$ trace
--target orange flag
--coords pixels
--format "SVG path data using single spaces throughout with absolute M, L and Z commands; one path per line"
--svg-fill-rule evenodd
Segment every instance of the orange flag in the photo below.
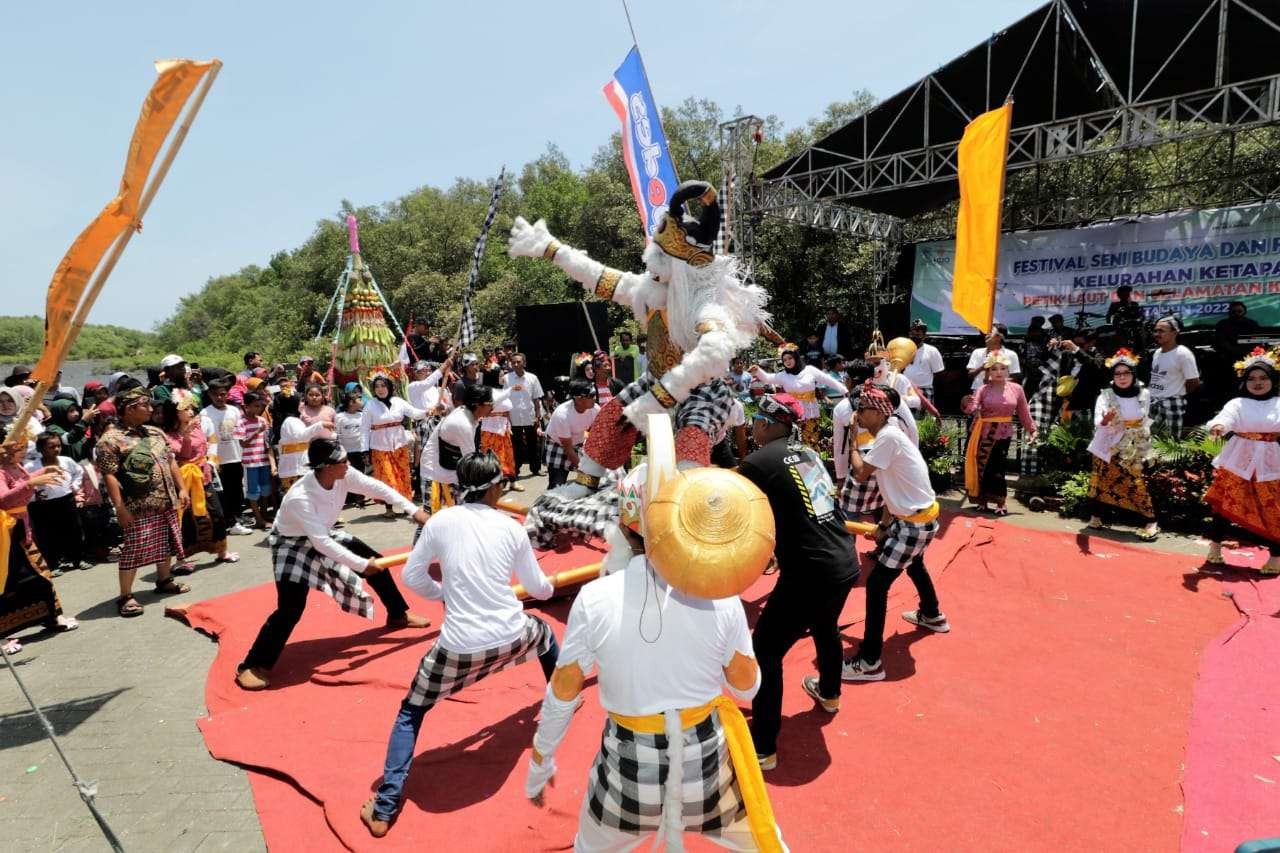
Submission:
M 952 293 L 952 308 L 962 318 L 985 333 L 990 331 L 993 321 L 996 279 L 1008 138 L 1012 112 L 1012 101 L 1001 107 L 982 114 L 967 125 L 958 149 L 960 203 L 957 218 L 955 259 Z
M 91 277 L 108 250 L 128 227 L 141 227 L 135 220 L 139 202 L 154 162 L 165 140 L 196 86 L 217 63 L 213 61 L 176 60 L 156 63 L 158 77 L 144 102 L 129 148 L 119 193 L 79 235 L 57 267 L 48 289 L 43 354 L 32 374 L 35 379 L 51 383 L 58 369 L 59 353 L 71 332 L 71 322 Z

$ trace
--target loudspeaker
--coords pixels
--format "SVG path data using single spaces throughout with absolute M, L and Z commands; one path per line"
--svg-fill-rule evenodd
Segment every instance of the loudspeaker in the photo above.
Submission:
M 601 302 L 567 302 L 516 307 L 516 327 L 518 347 L 527 356 L 528 368 L 542 379 L 544 387 L 549 387 L 554 377 L 569 374 L 572 356 L 577 353 L 595 351 L 597 339 L 601 349 L 608 350 L 612 331 L 606 303 Z

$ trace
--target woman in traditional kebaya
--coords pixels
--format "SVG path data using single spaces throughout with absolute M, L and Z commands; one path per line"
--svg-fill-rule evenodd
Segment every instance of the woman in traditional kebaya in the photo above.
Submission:
M 799 401 L 804 409 L 804 419 L 800 423 L 802 439 L 806 445 L 817 450 L 821 438 L 820 427 L 821 408 L 818 401 L 818 388 L 828 389 L 843 399 L 849 392 L 845 385 L 816 367 L 806 364 L 801 360 L 798 348 L 793 344 L 784 344 L 779 350 L 782 371 L 770 374 L 754 364 L 749 371 L 760 381 L 776 385 Z
M 1101 516 L 1103 504 L 1134 513 L 1143 519 L 1145 526 L 1138 536 L 1145 541 L 1152 541 L 1159 535 L 1152 499 L 1146 484 L 1145 468 L 1153 457 L 1151 442 L 1150 393 L 1134 374 L 1140 359 L 1125 349 L 1121 349 L 1105 363 L 1111 372 L 1112 382 L 1098 396 L 1094 409 L 1095 434 L 1088 450 L 1094 457 L 1089 489 L 1092 515 L 1088 526 L 1097 530 L 1105 526 Z
M 1205 497 L 1213 512 L 1208 537 L 1210 541 L 1207 563 L 1223 564 L 1221 543 L 1234 525 L 1266 540 L 1271 555 L 1261 569 L 1263 574 L 1280 574 L 1280 402 L 1279 347 L 1268 353 L 1258 348 L 1236 367 L 1242 378 L 1239 396 L 1229 401 L 1208 424 L 1211 435 L 1228 438 L 1222 450 L 1214 460 L 1214 479 Z
M 1023 388 L 1010 380 L 1010 359 L 1003 350 L 991 354 L 982 365 L 986 381 L 973 394 L 965 396 L 961 402 L 963 412 L 974 416 L 965 459 L 965 481 L 967 493 L 980 510 L 987 510 L 993 501 L 996 516 L 1007 516 L 1005 470 L 1009 448 L 1014 434 L 1013 419 L 1016 414 L 1025 429 L 1029 443 L 1035 440 L 1037 428 L 1032 420 Z

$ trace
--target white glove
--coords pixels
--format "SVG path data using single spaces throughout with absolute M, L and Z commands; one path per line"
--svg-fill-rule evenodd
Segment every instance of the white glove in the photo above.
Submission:
M 543 219 L 539 219 L 535 224 L 531 225 L 522 217 L 517 216 L 512 225 L 508 247 L 509 254 L 513 257 L 542 257 L 552 238 Z
M 535 800 L 540 798 L 543 790 L 552 779 L 556 771 L 557 767 L 553 756 L 544 756 L 541 763 L 536 762 L 531 754 L 525 784 L 525 792 L 528 799 Z
M 654 394 L 650 391 L 645 393 L 623 408 L 623 416 L 642 433 L 647 433 L 648 414 L 665 414 L 669 411 L 659 402 Z

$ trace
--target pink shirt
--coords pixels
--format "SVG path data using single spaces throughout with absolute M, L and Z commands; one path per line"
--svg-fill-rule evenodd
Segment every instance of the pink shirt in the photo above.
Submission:
M 974 401 L 964 408 L 966 414 L 972 414 L 976 409 L 981 417 L 1017 417 L 1022 423 L 1024 430 L 1029 432 L 1035 429 L 1024 392 L 1021 386 L 1009 381 L 1005 381 L 1002 394 L 998 392 L 995 383 L 986 383 L 974 393 Z M 994 438 L 998 440 L 1012 438 L 1014 431 L 1012 422 L 991 425 L 995 430 Z

